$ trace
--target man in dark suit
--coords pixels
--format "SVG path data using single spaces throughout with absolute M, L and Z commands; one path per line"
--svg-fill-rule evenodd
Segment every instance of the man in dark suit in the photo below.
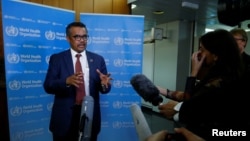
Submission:
M 111 84 L 110 82 L 112 79 L 108 73 L 104 59 L 102 56 L 86 50 L 88 37 L 88 32 L 86 27 L 83 23 L 79 22 L 71 22 L 66 28 L 66 38 L 70 45 L 70 49 L 58 53 L 51 56 L 47 73 L 44 83 L 44 88 L 47 93 L 54 95 L 54 102 L 51 115 L 50 126 L 50 131 L 52 132 L 54 141 L 78 141 L 79 135 L 79 123 L 81 112 L 81 102 L 79 103 L 76 102 L 76 89 L 83 85 L 85 88 L 84 93 L 93 97 L 94 101 L 93 121 L 92 126 L 91 141 L 96 141 L 101 127 L 100 128 L 101 118 L 100 111 L 99 92 L 103 94 L 107 94 L 111 88 Z M 80 60 L 81 64 L 82 72 L 75 72 L 76 54 L 81 54 Z M 82 101 L 83 97 L 79 100 Z
M 246 69 L 249 74 L 250 72 L 250 55 L 248 55 L 245 51 L 246 46 L 248 41 L 248 37 L 246 31 L 244 29 L 240 28 L 235 28 L 230 31 L 233 35 L 237 43 L 240 50 L 240 52 L 242 56 L 243 61 Z

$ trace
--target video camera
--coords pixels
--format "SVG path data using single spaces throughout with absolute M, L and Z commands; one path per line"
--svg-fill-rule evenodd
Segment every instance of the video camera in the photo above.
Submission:
M 217 9 L 218 21 L 223 24 L 230 26 L 233 26 L 240 25 L 241 22 L 246 20 L 250 19 L 250 0 L 218 0 L 218 5 Z M 249 25 L 248 26 L 249 28 Z

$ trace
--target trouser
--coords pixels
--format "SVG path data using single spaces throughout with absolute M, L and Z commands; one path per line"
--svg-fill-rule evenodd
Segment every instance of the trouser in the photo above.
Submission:
M 57 136 L 53 134 L 53 141 L 78 141 L 79 139 L 79 124 L 81 112 L 81 105 L 76 105 L 72 107 L 73 112 L 70 128 L 68 132 L 67 131 L 66 135 L 62 136 Z

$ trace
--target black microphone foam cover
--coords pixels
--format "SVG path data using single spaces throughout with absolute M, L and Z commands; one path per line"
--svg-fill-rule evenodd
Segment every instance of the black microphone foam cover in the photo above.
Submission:
M 159 105 L 163 100 L 163 98 L 159 95 L 159 91 L 158 89 L 145 75 L 141 74 L 136 74 L 138 75 L 133 76 L 130 81 L 131 84 L 134 89 L 145 101 L 150 102 L 155 106 Z

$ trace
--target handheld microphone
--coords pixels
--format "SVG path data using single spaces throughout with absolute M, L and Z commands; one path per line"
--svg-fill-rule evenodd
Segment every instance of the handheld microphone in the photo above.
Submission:
M 80 126 L 80 141 L 90 141 L 92 128 L 93 115 L 94 105 L 94 100 L 92 96 L 85 96 L 83 100 L 81 109 Z
M 154 106 L 158 106 L 163 100 L 163 98 L 158 94 L 160 93 L 158 89 L 145 75 L 141 74 L 137 74 L 131 78 L 130 82 L 135 91 L 146 101 L 151 102 Z
M 151 135 L 152 135 L 151 131 L 147 122 L 140 108 L 137 104 L 132 104 L 130 107 L 130 111 L 131 111 L 134 123 L 136 130 L 139 140 L 140 141 L 145 141 L 145 139 Z

